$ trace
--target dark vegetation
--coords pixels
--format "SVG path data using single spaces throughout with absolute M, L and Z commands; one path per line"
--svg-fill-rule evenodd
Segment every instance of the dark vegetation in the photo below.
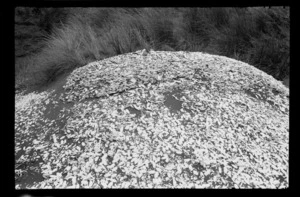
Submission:
M 243 61 L 255 66 L 281 81 L 289 78 L 289 60 L 290 24 L 289 7 L 276 7 L 266 8 L 262 7 L 240 8 L 27 8 L 20 7 L 15 9 L 15 65 L 16 89 L 30 89 L 34 90 L 50 83 L 62 74 L 93 61 L 150 47 L 155 50 L 176 51 L 198 51 L 225 56 Z

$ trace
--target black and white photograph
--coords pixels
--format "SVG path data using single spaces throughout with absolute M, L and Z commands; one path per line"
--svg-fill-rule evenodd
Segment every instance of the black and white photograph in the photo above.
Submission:
M 15 105 L 14 134 L 14 170 L 15 190 L 66 189 L 289 189 L 290 56 L 290 6 L 208 7 L 78 7 L 16 6 L 14 10 Z M 29 193 L 21 197 L 32 197 Z

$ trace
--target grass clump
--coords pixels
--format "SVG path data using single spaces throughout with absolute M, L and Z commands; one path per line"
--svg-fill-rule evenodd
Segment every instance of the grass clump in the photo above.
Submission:
M 289 75 L 289 9 L 281 7 L 267 8 L 257 7 L 249 8 L 69 8 L 52 11 L 59 18 L 54 21 L 52 26 L 48 24 L 41 42 L 43 47 L 40 51 L 16 62 L 16 67 L 20 68 L 17 75 L 20 82 L 32 87 L 45 86 L 62 74 L 93 61 L 116 55 L 130 52 L 149 47 L 155 50 L 179 51 L 199 51 L 228 56 L 251 64 L 280 80 L 286 79 Z

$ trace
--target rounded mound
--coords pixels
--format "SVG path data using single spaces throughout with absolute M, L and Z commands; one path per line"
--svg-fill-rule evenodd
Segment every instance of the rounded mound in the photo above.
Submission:
M 60 86 L 35 96 L 29 95 L 22 96 L 16 103 L 16 163 L 21 165 L 27 162 L 28 166 L 34 166 L 36 177 L 40 176 L 40 180 L 30 183 L 24 181 L 17 184 L 16 188 L 80 188 L 128 188 L 132 187 L 143 188 L 155 187 L 164 188 L 174 187 L 219 188 L 271 188 L 288 186 L 288 177 L 289 89 L 272 77 L 250 65 L 229 58 L 197 52 L 167 52 L 153 51 L 143 56 L 143 50 L 94 62 L 73 71 Z M 16 165 L 16 174 L 27 170 Z M 23 174 L 23 178 L 30 175 Z

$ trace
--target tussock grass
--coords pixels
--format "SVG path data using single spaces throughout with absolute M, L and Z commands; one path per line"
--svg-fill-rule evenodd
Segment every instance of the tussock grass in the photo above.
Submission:
M 36 87 L 46 85 L 62 74 L 93 61 L 116 55 L 130 52 L 149 47 L 155 50 L 172 50 L 199 51 L 231 57 L 251 64 L 273 76 L 281 81 L 289 75 L 289 8 L 274 7 L 270 9 L 261 7 L 254 7 L 250 8 L 71 8 L 67 11 L 64 9 L 64 22 L 60 22 L 44 40 L 45 46 L 40 52 L 30 57 L 22 63 L 18 62 L 15 66 L 20 67 L 17 78 L 26 78 L 22 82 L 29 86 Z M 25 64 L 27 66 L 19 66 Z

